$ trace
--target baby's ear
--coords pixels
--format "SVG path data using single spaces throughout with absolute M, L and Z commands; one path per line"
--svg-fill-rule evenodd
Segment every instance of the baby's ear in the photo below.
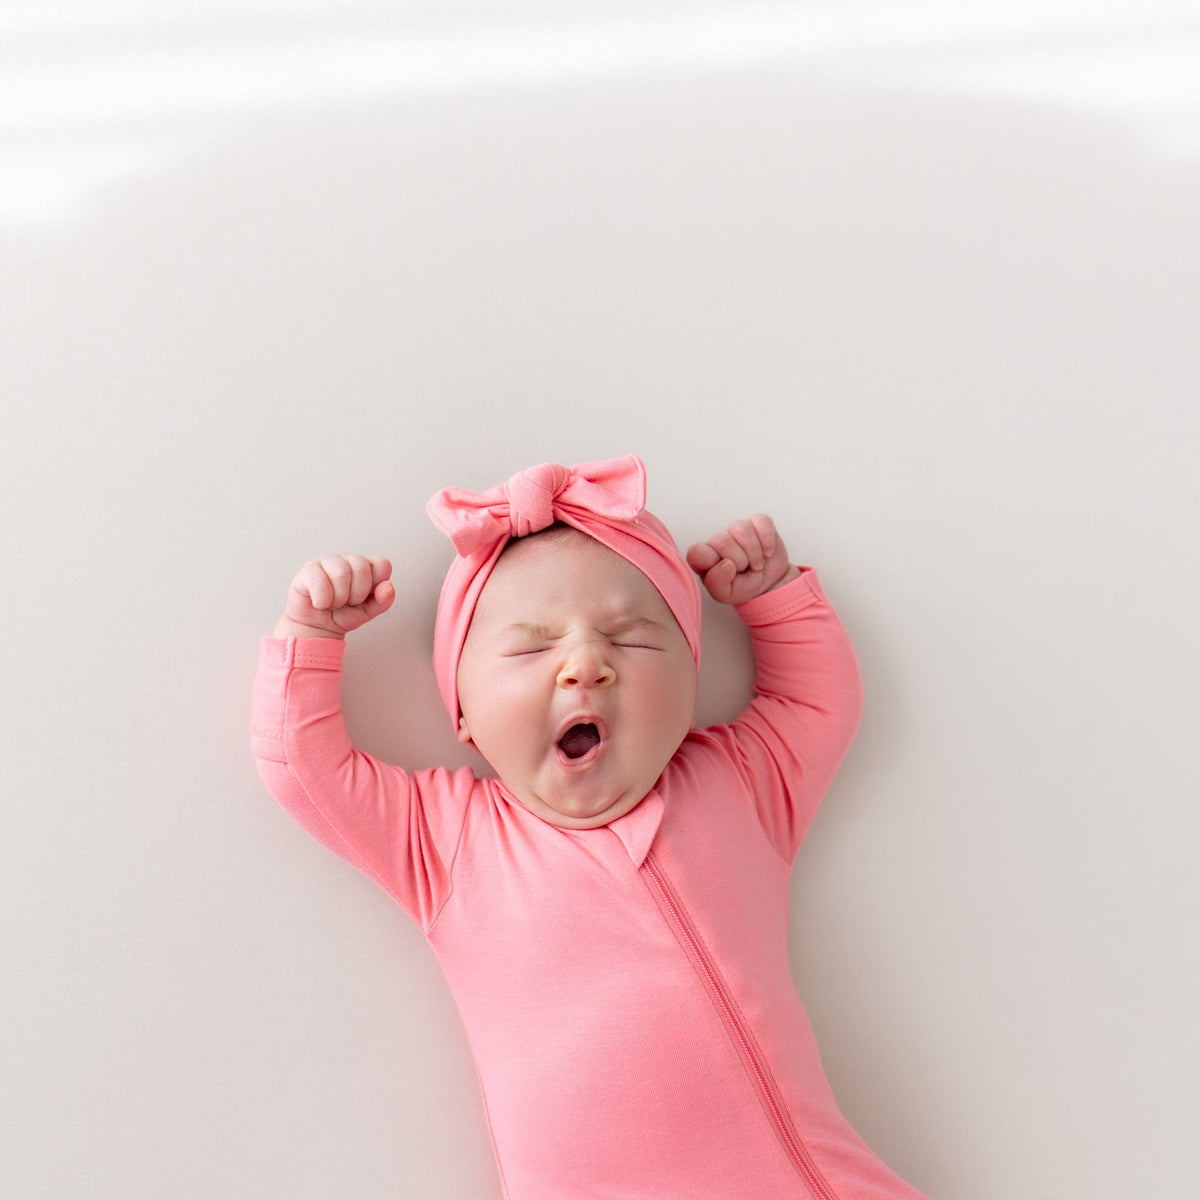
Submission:
M 470 743 L 471 738 L 465 717 L 460 716 L 457 734 L 457 740 L 461 743 L 466 744 Z

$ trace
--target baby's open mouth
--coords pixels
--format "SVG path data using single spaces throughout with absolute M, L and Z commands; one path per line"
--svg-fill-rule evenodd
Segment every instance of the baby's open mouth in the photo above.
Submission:
M 600 743 L 600 735 L 595 723 L 578 723 L 571 726 L 558 741 L 558 746 L 569 759 L 577 759 L 585 755 Z

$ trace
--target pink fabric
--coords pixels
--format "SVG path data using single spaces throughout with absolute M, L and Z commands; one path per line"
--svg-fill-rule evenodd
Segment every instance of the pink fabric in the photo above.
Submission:
M 479 494 L 459 488 L 443 488 L 426 505 L 434 524 L 453 540 L 458 554 L 449 569 L 440 594 L 435 627 L 433 659 L 439 690 L 456 729 L 459 719 L 456 679 L 460 655 L 480 593 L 508 540 L 538 531 L 558 521 L 577 527 L 637 566 L 657 587 L 674 614 L 699 665 L 701 612 L 700 587 L 665 525 L 645 509 L 646 479 L 644 464 L 637 456 L 567 467 L 546 463 L 519 472 L 506 482 Z
M 605 826 L 580 830 L 555 827 L 524 808 L 497 780 L 442 768 L 409 772 L 354 749 L 340 713 L 339 693 L 344 641 L 263 637 L 252 711 L 252 749 L 266 787 L 310 833 L 373 880 L 420 924 L 447 975 L 475 1057 L 506 1200 L 624 1197 L 669 1200 L 924 1200 L 921 1194 L 887 1167 L 844 1119 L 826 1078 L 810 1024 L 795 989 L 788 956 L 789 876 L 798 848 L 858 728 L 863 697 L 856 655 L 812 568 L 803 566 L 797 579 L 736 609 L 749 628 L 757 667 L 755 700 L 730 724 L 692 730 L 649 794 L 634 809 Z

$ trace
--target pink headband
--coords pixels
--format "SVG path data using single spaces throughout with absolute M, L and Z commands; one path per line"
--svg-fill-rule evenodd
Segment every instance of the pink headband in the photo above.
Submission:
M 435 525 L 452 540 L 457 551 L 441 589 L 435 626 L 433 660 L 440 693 L 456 727 L 459 719 L 456 679 L 460 655 L 479 596 L 507 541 L 544 529 L 557 520 L 578 528 L 638 567 L 657 588 L 675 616 L 699 665 L 701 615 L 700 586 L 664 524 L 645 509 L 646 479 L 644 463 L 634 455 L 619 459 L 566 467 L 550 463 L 534 466 L 479 495 L 460 488 L 445 488 L 430 499 L 425 508 Z

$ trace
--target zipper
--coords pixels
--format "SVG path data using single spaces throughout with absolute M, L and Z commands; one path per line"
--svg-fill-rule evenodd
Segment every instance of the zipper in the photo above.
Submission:
M 788 1115 L 777 1085 L 757 1043 L 744 1021 L 726 982 L 709 954 L 676 892 L 664 873 L 654 853 L 648 852 L 643 864 L 648 877 L 653 883 L 660 907 L 678 930 L 712 997 L 752 1078 L 757 1082 L 763 1100 L 771 1116 L 777 1134 L 816 1200 L 837 1200 L 800 1139 Z

